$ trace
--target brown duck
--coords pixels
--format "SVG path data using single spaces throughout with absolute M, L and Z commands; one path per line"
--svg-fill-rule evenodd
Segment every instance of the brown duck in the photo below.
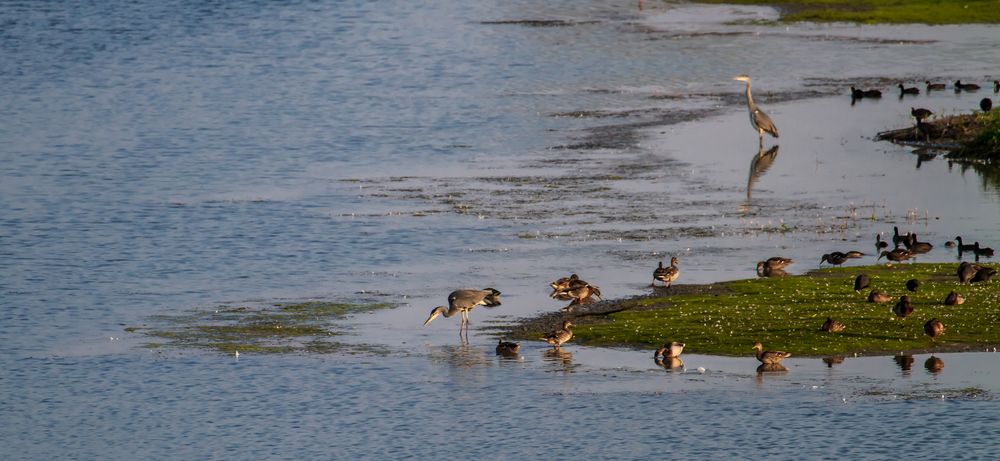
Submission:
M 944 301 L 944 305 L 962 305 L 965 301 L 965 297 L 962 295 L 952 290 L 946 297 Z
M 845 325 L 841 322 L 834 320 L 829 316 L 822 326 L 822 330 L 826 332 L 836 333 L 844 331 Z
M 677 268 L 678 260 L 676 257 L 671 257 L 671 266 L 664 267 L 663 262 L 660 260 L 658 267 L 653 271 L 654 286 L 656 279 L 664 283 L 664 287 L 668 287 L 679 277 L 680 273 L 678 266 Z
M 544 340 L 549 344 L 557 348 L 571 339 L 573 335 L 571 328 L 573 324 L 568 320 L 564 320 L 562 328 L 549 333 L 546 337 L 542 338 Z
M 679 357 L 683 351 L 686 344 L 675 341 L 674 342 L 666 343 L 655 352 L 654 357 L 662 357 L 666 358 Z
M 905 318 L 911 314 L 914 310 L 907 295 L 903 295 L 897 303 L 893 306 L 892 311 L 896 316 L 901 318 Z
M 869 302 L 882 304 L 883 303 L 892 302 L 893 297 L 884 292 L 877 290 L 872 290 L 868 296 L 867 301 Z
M 759 342 L 755 342 L 753 348 L 756 352 L 756 358 L 762 363 L 766 365 L 775 365 L 780 363 L 784 359 L 791 356 L 790 353 L 782 351 L 763 351 L 763 345 Z

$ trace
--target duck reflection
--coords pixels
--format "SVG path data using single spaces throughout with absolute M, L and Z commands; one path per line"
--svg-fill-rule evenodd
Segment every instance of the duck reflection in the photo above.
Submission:
M 902 375 L 906 376 L 910 375 L 914 359 L 912 355 L 897 355 L 893 357 L 894 362 L 901 368 Z
M 752 198 L 752 190 L 754 185 L 768 170 L 772 166 L 778 155 L 779 150 L 779 146 L 775 145 L 766 151 L 759 149 L 757 153 L 753 155 L 750 165 L 747 184 L 747 204 L 749 204 Z
M 757 367 L 756 371 L 759 376 L 765 373 L 784 373 L 789 371 L 785 366 L 779 363 L 765 363 Z
M 557 366 L 558 367 L 557 371 L 562 371 L 565 373 L 571 372 L 576 366 L 573 362 L 571 352 L 560 348 L 551 348 L 543 351 L 542 358 L 543 362 L 549 363 Z
M 826 364 L 828 368 L 832 368 L 835 365 L 843 363 L 845 357 L 841 356 L 832 356 L 830 357 L 826 357 L 822 358 L 822 362 Z
M 659 366 L 669 371 L 679 371 L 683 370 L 684 364 L 682 360 L 678 357 L 655 357 L 654 362 Z
M 943 369 L 944 365 L 943 360 L 933 355 L 927 359 L 924 364 L 925 369 L 932 374 L 936 374 L 940 373 Z

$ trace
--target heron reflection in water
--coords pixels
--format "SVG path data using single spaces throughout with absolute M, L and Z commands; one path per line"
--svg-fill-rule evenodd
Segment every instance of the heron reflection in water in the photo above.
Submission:
M 765 151 L 762 147 L 753 155 L 750 166 L 747 183 L 747 205 L 749 205 L 752 198 L 752 190 L 756 182 L 770 169 L 777 157 L 779 152 L 779 146 L 776 145 Z

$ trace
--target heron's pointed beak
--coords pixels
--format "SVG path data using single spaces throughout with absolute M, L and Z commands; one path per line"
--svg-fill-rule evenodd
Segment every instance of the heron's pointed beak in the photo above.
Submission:
M 423 324 L 425 326 L 429 324 L 434 319 L 439 316 L 441 312 L 441 308 L 435 308 L 430 314 Z

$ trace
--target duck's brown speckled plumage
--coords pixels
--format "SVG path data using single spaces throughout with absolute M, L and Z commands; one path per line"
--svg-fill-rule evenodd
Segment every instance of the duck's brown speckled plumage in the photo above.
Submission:
M 549 344 L 557 348 L 571 339 L 573 335 L 571 328 L 573 324 L 568 320 L 564 320 L 562 328 L 552 332 L 543 339 Z
M 762 363 L 766 365 L 775 365 L 780 363 L 784 359 L 791 356 L 790 353 L 782 351 L 763 351 L 763 345 L 759 342 L 755 342 L 753 349 L 756 350 L 756 358 Z

